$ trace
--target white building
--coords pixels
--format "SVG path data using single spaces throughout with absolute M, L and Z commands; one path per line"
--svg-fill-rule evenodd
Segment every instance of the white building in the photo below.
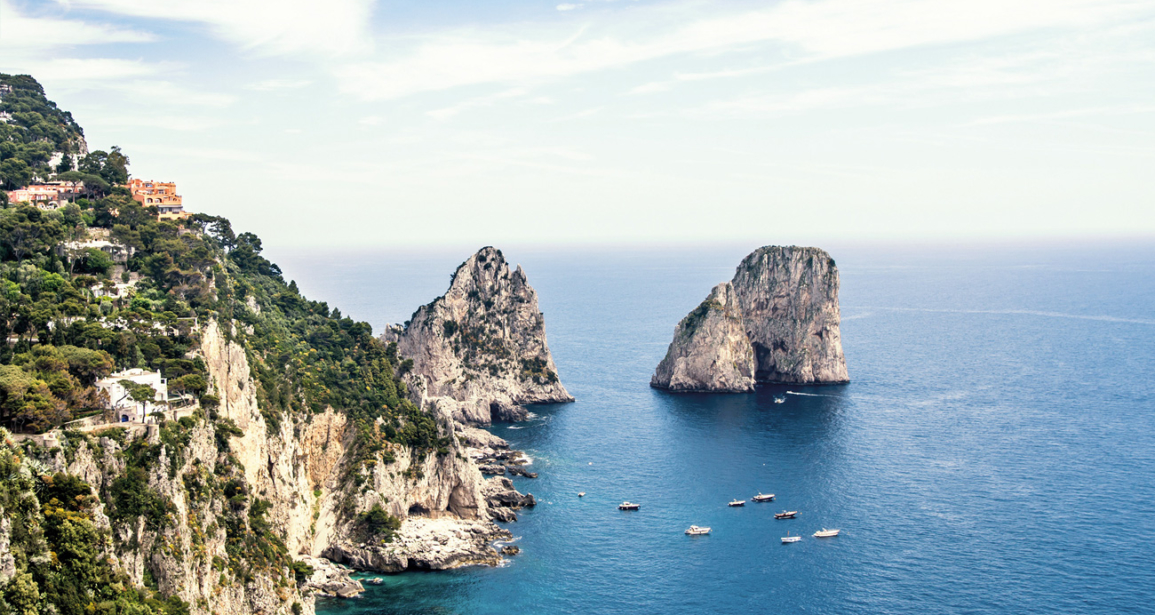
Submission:
M 96 382 L 96 387 L 108 393 L 111 408 L 115 413 L 115 422 L 145 422 L 150 413 L 166 410 L 168 397 L 167 380 L 162 377 L 160 372 L 152 372 L 136 368 L 113 374 Z M 128 380 L 136 384 L 151 386 L 156 392 L 154 400 L 143 402 L 135 401 L 129 397 L 128 391 L 119 383 L 123 380 Z

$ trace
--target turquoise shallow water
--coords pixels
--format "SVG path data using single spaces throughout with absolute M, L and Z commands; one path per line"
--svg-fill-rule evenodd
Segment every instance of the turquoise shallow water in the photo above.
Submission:
M 437 613 L 708 613 L 744 610 L 827 613 L 1146 613 L 1155 595 L 1155 274 L 1155 251 L 1140 245 L 1019 248 L 833 249 L 842 274 L 843 340 L 853 383 L 836 387 L 766 387 L 750 395 L 670 395 L 646 386 L 677 322 L 754 247 L 567 252 L 507 251 L 507 258 L 522 263 L 541 298 L 551 348 L 576 404 L 535 407 L 533 421 L 493 429 L 532 456 L 539 479 L 515 479 L 520 490 L 533 492 L 542 503 L 510 526 L 524 552 L 503 568 L 395 575 L 356 602 L 320 601 L 319 610 L 329 615 Z M 304 291 L 380 328 L 442 292 L 452 270 L 468 253 L 404 253 L 275 255 Z M 728 509 L 727 500 L 773 491 L 780 501 Z M 821 526 L 842 528 L 843 536 L 823 541 L 808 537 Z M 712 536 L 692 538 L 681 533 L 690 523 L 714 527 Z M 641 512 L 621 513 L 614 507 L 625 498 L 643 503 Z M 774 521 L 771 514 L 784 508 L 801 510 L 798 520 Z M 779 544 L 787 530 L 808 536 L 800 544 Z

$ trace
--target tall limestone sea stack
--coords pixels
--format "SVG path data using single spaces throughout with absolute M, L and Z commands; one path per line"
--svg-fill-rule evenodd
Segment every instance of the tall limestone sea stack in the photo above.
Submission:
M 742 260 L 732 281 L 715 287 L 707 299 L 679 323 L 665 358 L 658 366 L 651 381 L 652 387 L 683 392 L 750 392 L 757 383 L 832 384 L 849 382 L 840 336 L 839 279 L 835 261 L 824 251 L 817 248 L 764 246 Z
M 511 270 L 500 250 L 486 246 L 459 266 L 445 295 L 418 309 L 405 327 L 390 327 L 382 336 L 383 342 L 397 341 L 401 357 L 414 361 L 406 378 L 413 400 L 423 406 L 436 405 L 449 412 L 459 422 L 488 426 L 493 420 L 516 421 L 526 418 L 525 404 L 574 401 L 560 381 L 546 340 L 543 314 L 539 311 L 536 294 L 520 266 Z

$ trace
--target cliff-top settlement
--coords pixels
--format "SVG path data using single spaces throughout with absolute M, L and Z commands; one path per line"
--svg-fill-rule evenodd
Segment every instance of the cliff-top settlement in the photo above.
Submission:
M 677 325 L 674 339 L 650 382 L 652 387 L 685 392 L 750 392 L 757 383 L 821 384 L 846 383 L 849 379 L 841 345 L 838 297 L 839 277 L 834 260 L 820 248 L 766 246 L 747 256 L 739 266 L 732 281 L 718 285 L 707 299 Z
M 315 592 L 349 597 L 361 589 L 333 560 L 371 570 L 442 569 L 501 561 L 493 541 L 512 536 L 493 521 L 510 522 L 535 499 L 517 492 L 505 476 L 485 478 L 481 471 L 531 476 L 519 454 L 494 435 L 460 423 L 462 401 L 411 391 L 406 380 L 415 378 L 395 343 L 383 343 L 366 323 L 354 321 L 322 302 L 308 300 L 265 256 L 256 234 L 235 232 L 226 218 L 202 214 L 158 218 L 151 207 L 180 204 L 173 184 L 128 180 L 128 157 L 117 149 L 83 153 L 82 132 L 31 77 L 0 75 L 0 104 L 16 121 L 0 123 L 0 137 L 19 145 L 2 170 L 3 187 L 13 191 L 37 181 L 82 182 L 82 193 L 53 209 L 0 196 L 0 320 L 7 343 L 0 345 L 0 523 L 0 614 L 313 615 Z M 432 328 L 472 331 L 515 336 L 506 348 L 546 362 L 523 364 L 506 356 L 490 362 L 490 350 L 465 352 L 474 337 L 445 335 L 450 348 L 462 346 L 460 375 L 477 380 L 492 369 L 517 368 L 489 385 L 510 406 L 560 389 L 548 352 L 533 354 L 542 319 L 523 276 L 487 258 L 458 273 L 467 305 L 427 306 Z M 60 135 L 53 142 L 35 138 L 40 132 Z

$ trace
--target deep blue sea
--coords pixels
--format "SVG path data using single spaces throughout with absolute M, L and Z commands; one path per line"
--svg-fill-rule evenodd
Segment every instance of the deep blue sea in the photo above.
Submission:
M 327 614 L 487 614 L 918 613 L 1155 613 L 1155 247 L 1136 243 L 1111 245 L 827 246 L 841 269 L 842 337 L 852 384 L 828 387 L 770 386 L 746 395 L 674 395 L 649 389 L 648 381 L 672 336 L 674 326 L 757 245 L 639 249 L 506 249 L 506 258 L 522 264 L 539 295 L 551 349 L 574 404 L 534 407 L 530 422 L 495 426 L 493 431 L 529 453 L 541 478 L 514 481 L 541 501 L 509 527 L 523 551 L 503 567 L 394 575 L 353 602 L 321 600 L 317 609 Z M 415 308 L 444 292 L 454 267 L 470 254 L 466 251 L 299 252 L 273 254 L 305 293 L 375 325 L 404 321 Z M 775 492 L 778 502 L 729 509 L 727 501 Z M 710 537 L 688 537 L 682 533 L 691 523 L 713 527 Z M 808 536 L 822 527 L 842 529 L 842 536 L 821 541 Z M 643 504 L 638 513 L 615 510 L 625 498 Z M 797 520 L 775 521 L 774 511 L 799 509 Z M 787 531 L 807 536 L 797 544 L 780 544 Z

